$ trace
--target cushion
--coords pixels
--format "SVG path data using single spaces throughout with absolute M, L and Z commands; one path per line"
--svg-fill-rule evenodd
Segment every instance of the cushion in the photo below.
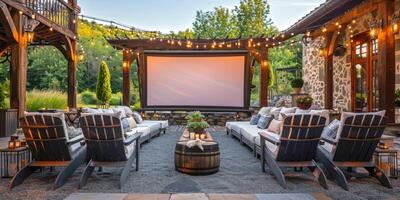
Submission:
M 282 121 L 276 120 L 277 119 L 272 119 L 267 129 L 267 131 L 277 134 L 280 134 L 281 124 L 282 126 Z
M 257 133 L 264 131 L 263 129 L 259 129 L 258 127 L 253 125 L 248 124 L 246 125 L 242 125 L 240 130 L 242 137 L 246 138 L 249 141 L 253 143 L 255 143 L 255 139 L 259 134 Z
M 149 127 L 152 133 L 157 132 L 155 131 L 159 131 L 162 126 L 162 122 L 164 121 L 148 120 L 144 120 L 144 122 L 143 120 L 141 124 L 137 123 L 137 126 L 140 127 Z
M 336 140 L 338 140 L 340 136 L 343 129 L 344 123 L 347 118 L 350 117 L 358 115 L 372 115 L 385 116 L 386 111 L 384 110 L 382 111 L 375 112 L 361 113 L 344 112 L 343 112 L 341 116 L 340 123 L 340 125 L 337 132 Z
M 258 119 L 257 127 L 261 129 L 266 129 L 269 125 L 272 119 L 273 119 L 272 116 L 261 116 L 259 120 Z
M 263 107 L 259 110 L 258 114 L 260 115 L 264 115 L 265 116 L 269 115 L 272 108 L 273 107 Z
M 133 112 L 132 116 L 133 116 L 137 124 L 141 124 L 143 122 L 143 118 L 141 116 L 138 112 Z
M 295 114 L 306 114 L 310 113 L 310 110 L 305 110 L 298 108 L 297 107 Z
M 323 130 L 322 135 L 324 135 L 331 138 L 335 139 L 336 138 L 338 129 L 340 125 L 340 121 L 336 119 L 334 120 L 326 126 Z
M 260 114 L 255 114 L 257 115 L 253 115 L 250 120 L 250 124 L 253 125 L 257 125 L 258 122 L 261 116 Z
M 110 109 L 114 112 L 121 112 L 121 118 L 126 118 L 127 116 L 124 108 L 118 107 Z
M 74 126 L 70 126 L 68 127 L 67 128 L 68 138 L 71 139 L 72 139 L 82 134 L 83 134 L 82 129 L 80 128 L 75 128 Z
M 100 109 L 84 108 L 82 109 L 82 113 L 88 113 L 97 114 L 102 113 L 102 110 Z
M 107 109 L 98 109 L 101 110 L 102 113 L 111 114 L 119 111 L 114 111 L 113 109 L 109 108 Z
M 270 115 L 272 115 L 274 119 L 279 119 L 280 112 L 282 108 L 280 107 L 273 107 L 270 112 Z
M 129 127 L 130 127 L 130 129 L 136 128 L 137 126 L 136 122 L 133 117 L 128 117 L 124 119 L 127 119 Z
M 129 132 L 131 129 L 128 119 L 129 118 L 125 118 L 121 120 L 122 125 L 124 133 Z
M 132 110 L 127 106 L 116 106 L 116 108 L 123 108 L 125 110 L 125 114 L 128 116 L 132 116 L 133 114 Z
M 309 114 L 318 115 L 319 115 L 326 118 L 325 126 L 326 125 L 328 125 L 330 121 L 329 116 L 330 115 L 329 110 L 310 110 Z
M 226 128 L 229 129 L 233 129 L 231 128 L 237 124 L 250 124 L 249 121 L 230 121 L 226 122 Z
M 283 120 L 282 114 L 285 114 L 286 115 L 295 113 L 297 108 L 296 107 L 292 107 L 288 108 L 283 107 L 280 111 L 279 118 L 277 118 L 275 119 L 282 120 Z

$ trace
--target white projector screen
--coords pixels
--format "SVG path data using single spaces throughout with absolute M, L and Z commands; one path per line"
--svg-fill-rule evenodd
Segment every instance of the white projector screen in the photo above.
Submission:
M 246 96 L 247 92 L 246 63 L 246 54 L 194 54 L 186 55 L 188 54 L 179 55 L 151 54 L 146 56 L 146 100 L 145 107 L 161 107 L 184 108 L 246 108 Z

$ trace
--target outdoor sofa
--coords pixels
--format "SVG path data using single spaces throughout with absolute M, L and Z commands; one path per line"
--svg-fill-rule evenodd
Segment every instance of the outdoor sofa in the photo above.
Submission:
M 268 130 L 268 125 L 267 128 L 261 128 L 256 124 L 254 125 L 249 122 L 251 121 L 231 121 L 226 123 L 226 127 L 227 133 L 238 139 L 243 144 L 247 145 L 253 151 L 255 156 L 261 155 L 260 132 L 263 132 L 278 140 L 279 140 L 279 133 L 274 133 Z M 282 122 L 283 118 L 282 114 L 288 115 L 293 114 L 313 114 L 320 115 L 326 118 L 326 126 L 329 122 L 329 110 L 304 110 L 294 107 L 262 107 L 256 115 L 261 115 L 270 116 L 274 119 Z
M 88 113 L 93 114 L 99 114 L 106 113 L 110 114 L 121 112 L 121 120 L 124 132 L 137 132 L 142 134 L 140 138 L 139 144 L 141 144 L 148 141 L 152 138 L 161 134 L 161 133 L 165 133 L 166 128 L 168 128 L 169 124 L 167 120 L 143 120 L 140 114 L 131 110 L 128 106 L 116 106 L 115 108 L 101 109 L 83 108 L 81 113 L 86 114 Z M 129 124 L 128 118 L 134 118 L 134 123 Z

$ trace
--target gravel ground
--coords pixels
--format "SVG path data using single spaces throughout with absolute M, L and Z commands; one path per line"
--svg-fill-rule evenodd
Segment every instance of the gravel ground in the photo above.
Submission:
M 121 192 L 128 193 L 241 193 L 305 193 L 322 192 L 334 199 L 400 199 L 400 179 L 391 179 L 394 189 L 388 189 L 378 184 L 376 180 L 372 178 L 359 179 L 350 181 L 350 191 L 343 190 L 334 183 L 329 181 L 329 190 L 325 190 L 309 176 L 295 174 L 289 171 L 286 177 L 289 189 L 284 189 L 278 185 L 276 181 L 271 175 L 262 173 L 259 160 L 253 157 L 252 153 L 246 146 L 241 146 L 237 140 L 225 134 L 222 128 L 213 129 L 212 133 L 215 140 L 219 141 L 221 154 L 221 167 L 218 173 L 206 176 L 192 176 L 179 173 L 174 168 L 174 153 L 175 144 L 182 132 L 181 127 L 173 127 L 168 130 L 166 135 L 155 138 L 148 144 L 144 144 L 141 150 L 140 170 L 138 172 L 132 171 L 128 180 L 122 190 L 118 189 L 120 168 L 105 168 L 104 171 L 110 173 L 95 174 L 88 180 L 88 184 L 82 189 L 77 189 L 78 181 L 83 169 L 83 165 L 64 186 L 53 192 L 50 188 L 55 179 L 56 174 L 47 173 L 43 174 L 38 173 L 29 178 L 21 185 L 11 191 L 7 190 L 8 179 L 0 179 L 0 199 L 62 199 L 74 192 L 91 192 L 98 193 L 102 192 L 113 193 Z

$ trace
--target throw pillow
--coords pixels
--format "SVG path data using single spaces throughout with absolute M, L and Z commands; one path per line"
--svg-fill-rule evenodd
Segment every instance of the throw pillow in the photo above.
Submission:
M 85 108 L 83 108 L 82 111 L 82 113 L 87 113 L 98 114 L 103 112 L 99 109 Z
M 274 119 L 279 119 L 280 112 L 282 108 L 280 107 L 273 107 L 270 112 L 270 115 L 273 116 Z
M 70 127 L 67 127 L 68 138 L 71 139 L 72 139 L 82 134 L 83 134 L 82 129 L 80 128 L 76 128 L 72 126 L 68 126 Z
M 99 109 L 103 112 L 101 113 L 110 114 L 115 113 L 119 111 L 114 111 L 113 109 L 109 108 L 107 109 Z
M 260 116 L 259 121 L 258 119 L 257 127 L 261 129 L 266 129 L 269 125 L 271 121 L 273 118 L 270 116 Z
M 260 114 L 256 114 L 258 115 L 253 115 L 250 120 L 250 124 L 253 125 L 257 125 L 258 122 L 261 116 Z
M 336 119 L 335 119 L 324 128 L 322 134 L 323 135 L 327 136 L 333 139 L 336 139 L 337 135 L 337 132 L 340 125 L 340 121 Z
M 125 118 L 121 120 L 122 126 L 124 133 L 127 132 L 129 132 L 131 130 L 130 125 L 128 119 L 129 118 Z
M 137 125 L 135 119 L 133 117 L 129 117 L 127 118 L 126 118 L 129 124 L 130 129 L 133 129 L 137 127 Z
M 276 120 L 277 119 L 272 119 L 272 120 L 269 125 L 267 131 L 277 134 L 280 134 L 281 124 L 282 126 L 282 121 Z
M 132 115 L 135 120 L 137 124 L 139 124 L 143 122 L 143 120 L 141 116 L 138 112 L 133 112 L 133 115 Z
M 121 118 L 126 118 L 127 116 L 124 108 L 118 107 L 114 108 L 112 108 L 113 112 L 121 112 Z
M 127 116 L 132 116 L 133 114 L 132 110 L 127 106 L 117 106 L 117 108 L 123 108 L 124 109 Z
M 310 113 L 310 110 L 305 110 L 298 108 L 297 107 L 295 114 L 306 114 Z
M 258 114 L 261 115 L 266 116 L 270 115 L 270 110 L 271 112 L 272 107 L 263 107 L 259 110 Z
M 295 113 L 297 108 L 295 107 L 287 108 L 283 107 L 280 111 L 280 113 L 279 118 L 276 119 L 281 120 L 283 120 L 282 114 L 288 115 L 289 114 Z

